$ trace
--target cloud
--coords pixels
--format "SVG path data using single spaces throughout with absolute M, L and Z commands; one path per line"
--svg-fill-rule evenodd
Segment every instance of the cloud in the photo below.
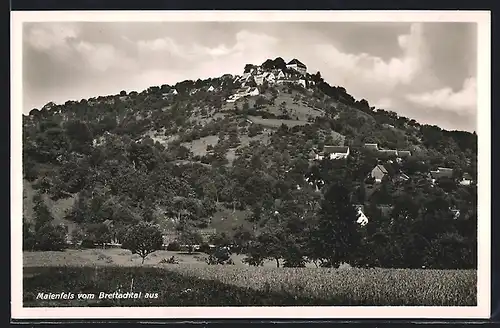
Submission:
M 412 83 L 426 66 L 427 62 L 428 52 L 422 32 L 422 26 L 419 22 L 411 25 L 410 33 L 398 36 L 398 41 L 402 54 L 400 57 L 393 57 L 385 61 L 380 57 L 364 53 L 355 54 L 342 52 L 333 45 L 324 43 L 316 45 L 315 50 L 322 57 L 324 62 L 334 71 L 337 76 L 344 76 L 344 80 L 356 79 L 357 83 L 362 84 L 376 84 L 379 88 L 383 87 L 387 90 L 391 90 L 400 84 L 405 85 Z
M 455 93 L 450 86 L 429 92 L 418 94 L 407 94 L 406 99 L 414 103 L 424 106 L 434 108 L 444 109 L 444 110 L 470 114 L 475 114 L 477 105 L 477 83 L 476 78 L 471 77 L 464 81 L 462 89 Z
M 164 54 L 167 53 L 173 56 L 189 60 L 208 60 L 221 57 L 248 55 L 249 52 L 260 52 L 267 48 L 276 44 L 278 40 L 265 34 L 253 33 L 244 30 L 236 33 L 236 41 L 234 45 L 228 46 L 224 43 L 220 43 L 213 47 L 203 46 L 197 43 L 184 44 L 175 40 L 174 38 L 168 37 L 158 38 L 150 40 L 138 40 L 137 45 L 140 54 L 143 55 L 153 57 L 158 53 Z
M 107 44 L 92 44 L 88 42 L 82 41 L 75 45 L 75 49 L 79 54 L 87 66 L 101 72 L 107 71 L 112 68 L 118 68 L 124 70 L 130 70 L 134 63 L 132 59 L 117 50 L 114 46 Z
M 48 52 L 52 55 L 62 59 L 70 57 L 71 53 L 71 41 L 76 39 L 79 34 L 78 28 L 74 25 L 66 23 L 46 23 L 35 25 L 27 29 L 28 31 L 26 39 L 28 46 L 30 46 L 37 51 Z

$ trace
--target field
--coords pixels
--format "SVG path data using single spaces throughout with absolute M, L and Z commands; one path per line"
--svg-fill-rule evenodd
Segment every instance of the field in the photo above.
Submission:
M 476 270 L 466 270 L 347 269 L 299 268 L 274 268 L 271 262 L 262 267 L 249 267 L 239 261 L 233 266 L 208 266 L 200 259 L 202 255 L 187 255 L 169 252 L 158 252 L 146 260 L 145 265 L 141 266 L 139 258 L 133 256 L 125 250 L 113 249 L 109 250 L 69 250 L 65 252 L 24 252 L 23 282 L 24 286 L 24 306 L 177 306 L 196 305 L 201 306 L 250 305 L 360 305 L 387 306 L 472 306 L 476 304 Z M 62 291 L 76 293 L 90 293 L 128 291 L 158 294 L 158 298 L 100 300 L 96 299 L 74 300 L 36 300 L 38 293 L 58 293 Z M 159 264 L 160 260 L 170 256 L 172 253 L 180 260 L 180 264 Z

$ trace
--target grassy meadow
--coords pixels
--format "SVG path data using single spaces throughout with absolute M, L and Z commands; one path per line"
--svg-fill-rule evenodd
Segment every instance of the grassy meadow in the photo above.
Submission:
M 278 306 L 342 305 L 387 306 L 474 306 L 476 302 L 476 270 L 419 270 L 397 269 L 359 269 L 351 268 L 331 269 L 310 267 L 302 268 L 276 268 L 273 262 L 266 262 L 263 267 L 250 267 L 241 262 L 242 257 L 234 255 L 235 266 L 210 266 L 204 263 L 204 254 L 190 254 L 162 251 L 151 254 L 143 266 L 139 257 L 131 255 L 130 251 L 119 249 L 69 250 L 62 252 L 24 252 L 23 297 L 25 307 L 66 306 Z M 99 292 L 112 293 L 116 291 L 128 292 L 157 293 L 157 298 L 122 299 L 104 300 L 97 297 Z M 58 293 L 64 292 L 97 294 L 95 299 L 51 300 L 36 299 L 38 293 Z M 179 260 L 179 264 L 163 264 L 158 262 L 173 255 Z

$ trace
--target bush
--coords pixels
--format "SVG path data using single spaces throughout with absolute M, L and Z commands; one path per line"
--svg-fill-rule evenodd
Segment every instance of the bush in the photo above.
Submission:
M 199 251 L 204 253 L 209 254 L 211 253 L 211 248 L 209 244 L 205 242 L 201 244 L 199 248 Z
M 36 242 L 35 249 L 42 251 L 60 251 L 66 248 L 66 231 L 65 227 L 61 226 L 55 226 L 51 224 L 47 224 L 42 226 L 39 230 L 35 232 L 35 236 Z
M 179 242 L 177 241 L 173 241 L 168 244 L 166 248 L 167 251 L 179 251 L 181 250 L 181 246 Z

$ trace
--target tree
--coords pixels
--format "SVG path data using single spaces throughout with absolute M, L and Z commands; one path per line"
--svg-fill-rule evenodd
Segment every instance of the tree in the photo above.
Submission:
M 329 187 L 325 195 L 321 205 L 321 209 L 315 223 L 310 240 L 311 245 L 310 248 L 312 252 L 311 257 L 321 261 L 323 266 L 337 267 L 343 262 L 351 263 L 356 260 L 361 242 L 361 236 L 359 232 L 359 227 L 357 223 L 357 212 L 350 199 L 351 189 L 341 182 L 336 182 Z
M 32 224 L 24 220 L 23 225 L 23 250 L 26 251 L 33 251 L 36 245 L 36 236 L 33 230 Z
M 122 244 L 122 248 L 130 250 L 134 254 L 138 254 L 142 259 L 142 265 L 144 262 L 146 257 L 150 254 L 158 250 L 162 249 L 163 240 L 162 235 L 160 231 L 158 226 L 148 222 L 139 222 L 138 224 L 131 226 L 125 236 Z
M 46 224 L 41 227 L 35 232 L 36 245 L 35 248 L 41 251 L 59 251 L 63 250 L 66 246 L 66 237 L 67 231 L 66 227 L 59 225 Z
M 203 238 L 201 234 L 197 231 L 196 231 L 192 228 L 184 228 L 181 232 L 179 238 L 180 243 L 184 245 L 187 245 L 189 253 L 193 253 L 194 249 L 194 245 L 199 245 L 203 242 Z
M 92 223 L 94 224 L 89 224 L 86 230 L 85 239 L 90 244 L 94 244 L 100 245 L 104 248 L 106 244 L 110 242 L 112 237 L 111 231 L 108 226 L 104 223 Z
M 34 205 L 33 209 L 34 209 L 35 224 L 34 229 L 35 227 L 35 231 L 37 231 L 42 227 L 52 222 L 53 218 L 48 208 L 40 194 L 36 194 L 33 198 Z

